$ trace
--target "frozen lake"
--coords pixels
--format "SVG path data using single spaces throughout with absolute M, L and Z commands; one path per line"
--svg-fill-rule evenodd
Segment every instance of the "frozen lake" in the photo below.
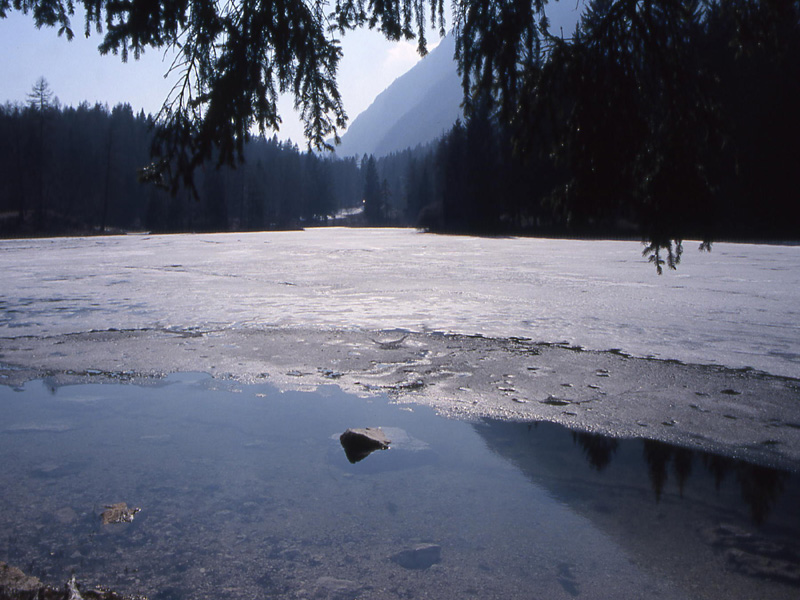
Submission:
M 800 247 L 716 243 L 711 253 L 697 253 L 695 243 L 687 243 L 682 265 L 660 277 L 641 255 L 642 245 L 632 242 L 590 241 L 435 236 L 409 230 L 314 229 L 294 232 L 201 235 L 135 236 L 0 241 L 0 337 L 38 336 L 112 329 L 231 329 L 289 327 L 336 329 L 437 331 L 500 337 L 526 337 L 538 342 L 563 342 L 597 350 L 618 349 L 634 355 L 740 368 L 749 367 L 779 376 L 800 377 Z
M 81 581 L 162 599 L 273 597 L 296 598 L 529 598 L 535 592 L 546 598 L 795 598 L 800 579 L 797 511 L 800 456 L 800 247 L 717 244 L 711 254 L 687 251 L 679 270 L 658 276 L 636 243 L 434 236 L 408 230 L 317 229 L 300 232 L 0 240 L 0 426 L 0 531 L 0 557 L 57 586 L 74 570 Z M 351 466 L 336 439 L 343 428 L 383 426 L 396 438 L 394 447 Z M 132 523 L 102 525 L 102 507 L 121 501 L 143 509 Z M 580 352 L 572 347 L 620 352 Z

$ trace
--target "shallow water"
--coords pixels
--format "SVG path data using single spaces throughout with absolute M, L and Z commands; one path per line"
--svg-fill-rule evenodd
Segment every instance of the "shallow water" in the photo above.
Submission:
M 346 395 L 333 386 L 310 393 L 283 393 L 268 384 L 246 386 L 197 374 L 180 374 L 150 386 L 97 384 L 58 387 L 39 380 L 17 390 L 0 386 L 0 559 L 58 586 L 74 571 L 82 585 L 103 585 L 155 599 L 233 598 L 796 598 L 800 590 L 800 483 L 794 474 L 655 443 L 578 434 L 554 425 L 486 421 L 471 423 L 442 419 L 426 408 Z M 347 427 L 381 426 L 393 441 L 392 447 L 351 465 L 337 438 Z M 104 506 L 118 502 L 142 508 L 132 523 L 101 525 Z M 437 551 L 412 552 L 421 544 L 435 544 Z

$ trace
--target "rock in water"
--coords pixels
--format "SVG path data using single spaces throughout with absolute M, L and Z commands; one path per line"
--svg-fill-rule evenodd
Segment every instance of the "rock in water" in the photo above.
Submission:
M 129 508 L 125 502 L 111 505 L 106 505 L 106 510 L 101 514 L 103 524 L 105 525 L 115 523 L 132 522 L 136 513 L 140 511 L 140 508 Z
M 134 600 L 110 590 L 94 589 L 81 594 L 74 573 L 63 588 L 52 587 L 42 583 L 38 578 L 26 575 L 19 569 L 0 562 L 0 598 L 6 600 Z
M 17 568 L 0 561 L 0 597 L 5 598 L 6 596 L 10 598 L 17 597 L 35 597 L 34 593 L 42 587 L 42 585 L 38 578 L 27 575 Z
M 357 598 L 361 590 L 360 586 L 351 580 L 337 579 L 333 577 L 325 576 L 318 579 L 316 583 L 316 592 L 314 596 L 315 599 L 340 600 L 351 600 Z
M 340 441 L 347 457 L 351 463 L 355 463 L 363 459 L 375 450 L 383 450 L 388 449 L 391 442 L 386 436 L 380 428 L 361 428 L 357 429 L 347 429 L 340 437 Z
M 433 565 L 441 562 L 441 546 L 434 544 L 421 544 L 412 549 L 402 551 L 395 554 L 390 557 L 391 560 L 406 569 L 421 570 L 427 569 Z

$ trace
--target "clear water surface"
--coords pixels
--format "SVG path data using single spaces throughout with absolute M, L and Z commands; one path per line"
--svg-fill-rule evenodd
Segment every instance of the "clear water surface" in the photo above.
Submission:
M 102 585 L 156 600 L 210 598 L 544 598 L 797 598 L 800 591 L 800 486 L 798 475 L 642 440 L 617 440 L 571 432 L 555 425 L 484 421 L 471 424 L 442 418 L 425 408 L 345 395 L 334 386 L 311 393 L 283 393 L 267 384 L 246 386 L 197 374 L 180 374 L 152 386 L 98 384 L 58 387 L 39 380 L 19 389 L 0 388 L 0 559 L 58 586 L 73 572 L 84 586 Z M 351 465 L 337 438 L 348 427 L 381 426 L 393 441 L 392 447 Z M 142 508 L 131 523 L 102 525 L 100 515 L 106 505 L 119 502 Z

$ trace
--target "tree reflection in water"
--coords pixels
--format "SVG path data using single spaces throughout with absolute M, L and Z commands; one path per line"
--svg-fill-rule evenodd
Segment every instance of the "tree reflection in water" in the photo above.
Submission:
M 616 460 L 626 463 L 613 476 L 613 485 L 635 486 L 640 484 L 634 480 L 642 470 L 631 464 L 637 453 L 643 459 L 650 487 L 657 503 L 663 499 L 670 481 L 674 480 L 678 497 L 683 499 L 690 480 L 711 481 L 718 496 L 725 481 L 733 477 L 740 496 L 746 505 L 752 522 L 757 525 L 765 523 L 790 483 L 792 490 L 800 487 L 797 477 L 788 472 L 702 451 L 693 450 L 658 441 L 641 439 L 618 439 L 594 433 L 578 432 L 550 423 L 521 424 L 486 421 L 477 429 L 495 451 L 517 463 L 525 474 L 539 481 L 548 481 L 547 477 L 552 477 L 552 485 L 560 485 L 569 480 L 572 488 L 582 485 L 587 475 L 579 469 L 570 447 L 580 448 L 584 460 L 596 474 L 605 474 Z M 629 478 L 619 482 L 620 477 Z
M 600 435 L 582 432 L 572 432 L 573 442 L 583 448 L 584 453 L 590 465 L 598 471 L 603 471 L 610 463 L 618 447 L 618 442 L 616 439 Z
M 750 508 L 752 519 L 758 524 L 765 522 L 772 509 L 783 492 L 785 483 L 789 477 L 788 473 L 755 465 L 739 462 L 735 467 L 736 476 L 741 488 L 742 496 Z
M 714 478 L 717 491 L 728 473 L 734 473 L 741 489 L 741 496 L 749 508 L 752 521 L 759 525 L 765 521 L 784 490 L 784 483 L 791 476 L 787 472 L 717 455 L 694 451 L 651 440 L 643 440 L 643 455 L 649 469 L 650 480 L 657 500 L 660 500 L 664 486 L 668 478 L 668 468 L 671 461 L 682 498 L 685 485 L 691 473 L 694 456 L 698 455 L 708 474 Z

